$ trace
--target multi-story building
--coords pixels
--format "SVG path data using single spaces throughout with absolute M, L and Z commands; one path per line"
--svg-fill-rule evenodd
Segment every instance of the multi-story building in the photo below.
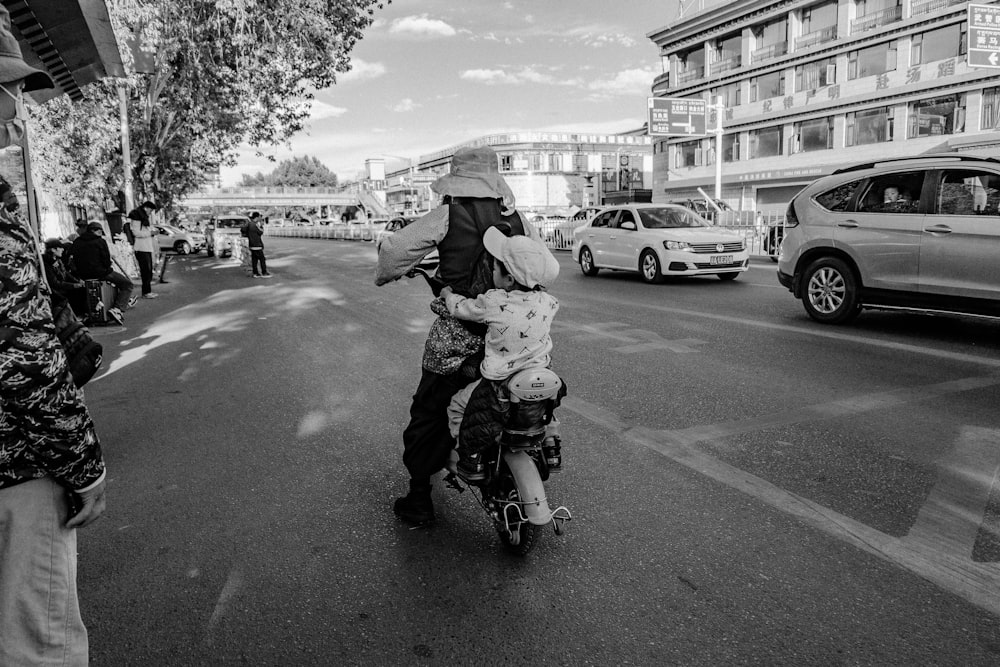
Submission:
M 451 158 L 462 147 L 488 145 L 498 153 L 500 171 L 513 192 L 520 210 L 544 213 L 563 213 L 575 209 L 627 201 L 649 201 L 651 196 L 652 168 L 651 139 L 643 128 L 632 132 L 617 134 L 594 134 L 532 131 L 487 135 L 418 158 L 415 170 L 408 168 L 387 174 L 390 185 L 398 181 L 399 196 L 405 202 L 408 197 L 418 206 L 433 205 L 422 198 L 434 196 L 423 186 L 448 171 Z
M 722 198 L 735 208 L 783 211 L 791 197 L 807 183 L 842 166 L 873 159 L 954 150 L 1000 156 L 1000 69 L 972 68 L 968 63 L 968 3 L 954 0 L 737 0 L 713 6 L 647 35 L 659 48 L 665 71 L 652 84 L 656 97 L 703 99 L 710 104 L 707 125 L 712 130 L 720 115 L 723 129 L 721 156 L 717 155 L 715 134 L 702 137 L 657 137 L 653 146 L 653 202 L 695 196 L 699 187 L 709 193 L 715 188 L 715 160 L 722 158 Z

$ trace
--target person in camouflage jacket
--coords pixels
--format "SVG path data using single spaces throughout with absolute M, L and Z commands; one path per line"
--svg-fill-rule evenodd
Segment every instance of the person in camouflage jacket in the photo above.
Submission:
M 52 321 L 49 289 L 42 271 L 37 244 L 26 223 L 13 210 L 17 206 L 8 184 L 0 182 L 5 204 L 0 208 L 0 638 L 0 664 L 86 664 L 88 651 L 87 634 L 80 615 L 76 591 L 76 528 L 88 525 L 104 511 L 105 466 L 100 443 L 80 389 L 74 384 Z

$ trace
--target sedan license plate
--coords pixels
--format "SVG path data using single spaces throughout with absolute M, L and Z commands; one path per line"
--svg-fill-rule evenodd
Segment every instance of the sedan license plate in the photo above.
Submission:
M 720 255 L 718 256 L 712 256 L 710 259 L 710 264 L 714 265 L 725 264 L 731 264 L 733 261 L 733 255 Z

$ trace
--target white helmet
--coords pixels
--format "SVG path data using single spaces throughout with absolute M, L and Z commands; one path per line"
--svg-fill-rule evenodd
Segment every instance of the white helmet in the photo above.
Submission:
M 511 377 L 508 384 L 512 402 L 529 402 L 546 400 L 555 398 L 562 386 L 562 381 L 556 373 L 546 368 L 522 370 Z

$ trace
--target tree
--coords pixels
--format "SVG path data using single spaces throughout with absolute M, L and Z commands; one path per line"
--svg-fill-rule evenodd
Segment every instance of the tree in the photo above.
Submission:
M 333 187 L 337 186 L 337 176 L 324 165 L 316 157 L 304 156 L 281 162 L 276 169 L 269 174 L 265 175 L 260 172 L 253 176 L 243 175 L 242 186 L 278 186 Z
M 198 188 L 221 164 L 235 164 L 236 147 L 245 142 L 260 147 L 281 144 L 302 129 L 314 91 L 335 84 L 336 75 L 350 70 L 349 54 L 373 20 L 374 12 L 389 0 L 107 0 L 119 41 L 144 29 L 156 42 L 156 74 L 133 74 L 126 83 L 129 119 L 137 199 L 151 199 L 166 205 Z M 31 110 L 40 130 L 36 134 L 38 151 L 56 166 L 44 173 L 43 184 L 70 201 L 96 203 L 121 186 L 113 174 L 121 159 L 116 154 L 118 89 L 110 82 L 87 87 L 88 100 L 73 106 L 64 100 Z M 61 129 L 72 126 L 75 140 L 66 143 Z M 97 181 L 103 182 L 103 193 L 96 190 Z

